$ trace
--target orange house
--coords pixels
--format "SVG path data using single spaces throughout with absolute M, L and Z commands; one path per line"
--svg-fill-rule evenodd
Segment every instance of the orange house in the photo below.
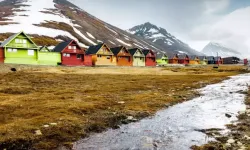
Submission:
M 86 55 L 92 55 L 92 65 L 95 66 L 112 66 L 116 65 L 116 61 L 113 53 L 107 45 L 103 43 L 97 45 L 91 46 L 86 50 Z
M 111 48 L 112 53 L 113 51 L 114 57 L 114 58 L 116 61 L 117 66 L 131 66 L 133 65 L 132 56 L 129 52 L 124 46 L 120 46 L 120 47 Z
M 169 64 L 178 64 L 179 59 L 177 54 L 172 54 L 174 55 L 169 55 Z
M 198 56 L 190 56 L 190 59 L 189 64 L 193 65 L 197 65 L 200 64 L 200 60 Z

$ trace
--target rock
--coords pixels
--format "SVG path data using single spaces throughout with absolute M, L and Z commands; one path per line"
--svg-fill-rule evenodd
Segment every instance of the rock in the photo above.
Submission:
M 235 143 L 235 140 L 234 139 L 230 139 L 226 141 L 228 142 L 227 143 L 231 144 Z
M 243 111 L 239 111 L 240 116 L 241 114 L 245 114 L 247 112 Z
M 45 125 L 42 127 L 47 128 L 49 127 L 49 125 Z
M 132 116 L 128 116 L 127 119 L 129 120 L 133 120 L 135 118 Z
M 231 147 L 231 144 L 227 143 L 224 145 L 228 148 Z
M 125 104 L 125 102 L 123 101 L 119 101 L 118 104 Z
M 165 105 L 166 107 L 170 107 L 172 105 L 170 103 L 166 103 Z
M 242 143 L 238 141 L 237 144 L 238 146 L 242 146 L 243 144 Z
M 57 126 L 57 123 L 50 123 L 51 126 Z
M 225 115 L 226 117 L 231 118 L 233 116 L 227 113 Z
M 41 130 L 36 130 L 35 133 L 35 135 L 39 135 L 38 136 L 42 135 L 42 134 Z
M 250 140 L 250 137 L 246 135 L 245 134 L 244 139 L 249 140 Z

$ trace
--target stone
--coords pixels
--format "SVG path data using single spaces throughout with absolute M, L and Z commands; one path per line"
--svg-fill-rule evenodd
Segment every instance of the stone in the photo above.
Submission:
M 243 144 L 242 143 L 238 141 L 237 144 L 238 146 L 242 146 Z
M 225 115 L 226 117 L 231 118 L 233 116 L 227 113 Z
M 55 126 L 57 126 L 57 123 L 50 123 L 50 125 Z
M 123 101 L 119 101 L 118 104 L 125 104 L 125 102 Z
M 170 107 L 172 105 L 170 103 L 166 103 L 165 105 L 166 107 Z
M 47 128 L 49 127 L 49 125 L 45 125 L 42 127 Z
M 35 135 L 39 135 L 38 136 L 42 135 L 42 134 L 41 130 L 36 130 L 35 133 Z
M 128 116 L 127 119 L 129 120 L 133 120 L 135 118 L 132 116 Z
M 249 140 L 250 140 L 250 137 L 246 135 L 245 134 L 244 139 Z
M 228 148 L 231 147 L 231 144 L 227 143 L 224 145 Z
M 228 142 L 227 143 L 231 144 L 235 143 L 235 140 L 234 139 L 230 139 L 226 141 Z

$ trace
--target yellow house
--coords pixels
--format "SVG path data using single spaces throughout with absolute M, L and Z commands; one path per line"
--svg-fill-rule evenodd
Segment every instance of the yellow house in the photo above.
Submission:
M 189 64 L 194 65 L 199 65 L 200 63 L 199 57 L 197 56 L 190 56 Z
M 86 50 L 86 55 L 92 55 L 92 65 L 95 66 L 112 66 L 116 65 L 116 58 L 115 58 L 113 53 L 107 45 L 103 43 L 97 45 L 91 46 Z

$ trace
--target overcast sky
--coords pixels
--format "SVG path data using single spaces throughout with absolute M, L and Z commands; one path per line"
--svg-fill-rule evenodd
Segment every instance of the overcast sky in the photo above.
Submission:
M 132 27 L 146 22 L 150 22 L 156 25 L 164 28 L 169 32 L 185 42 L 195 49 L 200 50 L 210 41 L 220 42 L 231 47 L 243 52 L 250 52 L 250 0 L 69 0 L 86 11 L 104 21 L 123 29 L 128 29 Z

